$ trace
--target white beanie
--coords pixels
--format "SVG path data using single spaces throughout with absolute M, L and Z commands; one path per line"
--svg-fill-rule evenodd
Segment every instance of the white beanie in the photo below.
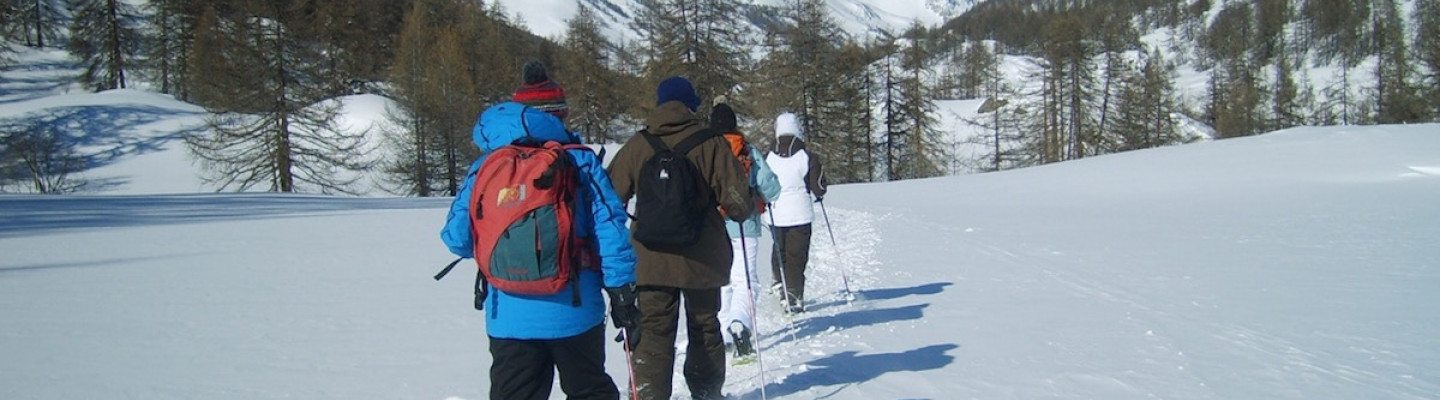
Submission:
M 776 120 L 775 125 L 775 130 L 777 138 L 784 135 L 794 135 L 796 138 L 803 139 L 803 135 L 797 116 L 792 113 L 787 112 L 779 115 Z

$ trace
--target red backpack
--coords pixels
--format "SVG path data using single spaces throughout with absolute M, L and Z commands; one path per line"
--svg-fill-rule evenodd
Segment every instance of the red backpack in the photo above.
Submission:
M 565 150 L 579 148 L 589 150 L 586 146 L 548 141 L 542 144 L 513 144 L 501 147 L 489 154 L 476 173 L 470 205 L 470 213 L 476 261 L 486 283 L 505 292 L 526 295 L 547 295 L 557 293 L 567 284 L 578 280 L 578 269 L 598 267 L 598 255 L 573 232 L 574 204 L 578 199 L 579 171 Z M 578 285 L 572 285 L 576 306 L 579 301 Z

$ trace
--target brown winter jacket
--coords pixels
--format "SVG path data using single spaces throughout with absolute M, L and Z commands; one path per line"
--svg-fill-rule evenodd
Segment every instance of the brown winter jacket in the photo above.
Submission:
M 638 260 L 636 267 L 637 285 L 664 286 L 691 289 L 712 289 L 727 285 L 732 256 L 729 237 L 724 226 L 724 217 L 718 211 L 707 218 L 698 243 L 675 252 L 663 252 L 649 249 L 631 238 Z M 721 134 L 689 151 L 687 156 L 708 183 L 717 202 L 731 218 L 743 219 L 752 212 L 747 178 L 738 160 L 732 155 L 729 145 Z M 637 134 L 617 151 L 607 169 L 609 176 L 622 202 L 628 204 L 636 192 L 636 185 L 641 166 L 655 153 L 649 143 Z M 647 130 L 672 148 L 686 138 L 702 130 L 706 124 L 681 102 L 673 101 L 658 106 L 647 118 Z

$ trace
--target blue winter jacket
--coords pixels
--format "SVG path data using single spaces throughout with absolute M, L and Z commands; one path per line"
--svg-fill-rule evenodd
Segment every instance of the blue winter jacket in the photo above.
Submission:
M 487 334 L 492 337 L 512 339 L 561 339 L 581 334 L 604 322 L 606 307 L 601 287 L 618 287 L 635 282 L 634 267 L 637 259 L 629 240 L 628 218 L 598 157 L 593 151 L 575 149 L 568 152 L 579 168 L 581 187 L 579 200 L 575 211 L 574 230 L 577 236 L 593 239 L 599 252 L 602 271 L 582 270 L 579 275 L 581 305 L 573 306 L 572 288 L 568 285 L 557 294 L 540 296 L 510 294 L 491 288 L 484 306 Z M 473 130 L 473 140 L 483 154 L 473 163 L 451 206 L 441 238 L 452 253 L 463 258 L 474 258 L 474 252 L 469 213 L 469 202 L 476 172 L 488 153 L 527 135 L 540 140 L 553 140 L 565 143 L 580 143 L 579 138 L 566 130 L 560 120 L 551 115 L 515 102 L 506 102 L 483 111 Z
M 780 195 L 781 187 L 778 178 L 768 165 L 763 154 L 757 149 L 752 146 L 747 146 L 751 153 L 752 167 L 749 176 L 749 184 L 767 203 L 772 202 Z M 762 214 L 754 213 L 743 223 L 743 233 L 746 238 L 758 238 L 761 233 L 760 219 Z M 731 239 L 739 238 L 742 228 L 739 223 L 727 219 L 726 224 L 728 234 Z

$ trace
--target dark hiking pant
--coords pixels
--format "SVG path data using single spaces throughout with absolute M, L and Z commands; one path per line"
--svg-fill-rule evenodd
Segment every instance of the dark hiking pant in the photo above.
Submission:
M 618 400 L 619 393 L 612 379 L 605 371 L 605 326 L 603 323 L 582 334 L 566 338 L 550 340 L 516 340 L 490 337 L 489 348 L 493 361 L 490 370 L 490 400 L 544 400 L 549 398 L 556 369 L 559 373 L 561 390 L 572 400 L 587 399 Z
M 772 278 L 777 283 L 784 283 L 787 298 L 792 306 L 803 306 L 805 281 L 805 273 L 808 263 L 812 230 L 811 224 L 790 227 L 774 227 L 774 247 L 771 258 L 772 266 Z
M 695 400 L 721 399 L 726 370 L 726 355 L 717 317 L 720 306 L 720 288 L 706 289 L 684 289 L 669 287 L 643 286 L 638 288 L 638 305 L 642 315 L 642 338 L 637 347 L 634 370 L 641 400 L 670 400 L 673 387 L 672 379 L 676 355 L 675 350 L 679 312 L 683 301 L 687 325 L 688 344 L 682 373 Z

